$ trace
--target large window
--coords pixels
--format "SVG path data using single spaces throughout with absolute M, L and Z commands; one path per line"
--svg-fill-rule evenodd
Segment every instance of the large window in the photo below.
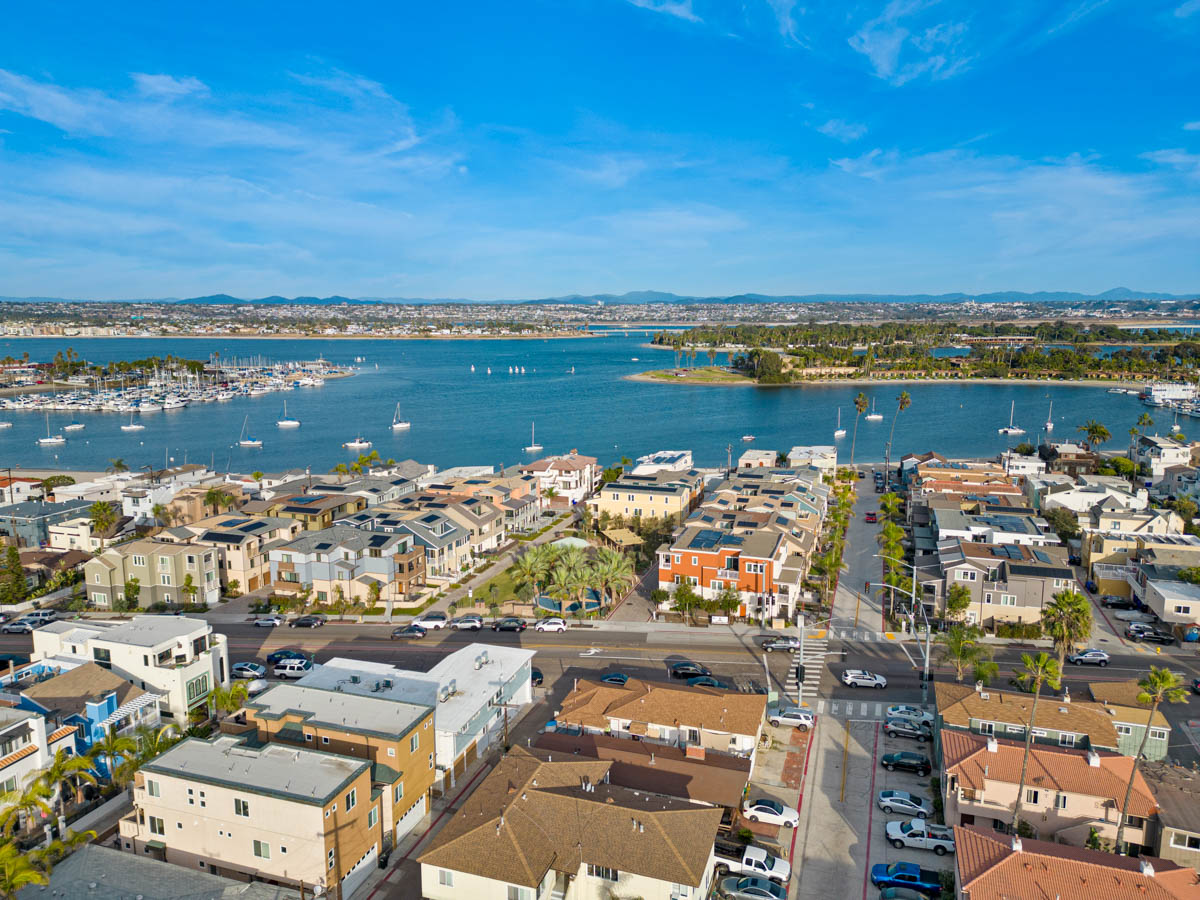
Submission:
M 245 817 L 249 817 L 249 805 L 247 800 L 236 798 L 234 800 L 234 811 L 236 816 Z
M 148 779 L 145 782 L 146 791 L 148 796 L 153 797 L 160 797 L 160 787 L 158 782 L 154 780 Z
M 507 885 L 507 900 L 532 900 L 533 894 L 532 890 L 528 888 L 511 885 Z
M 270 859 L 270 848 L 269 844 L 258 840 L 253 840 L 253 852 L 254 856 L 263 859 Z
M 1189 850 L 1200 850 L 1200 836 L 1195 835 L 1191 835 L 1176 831 L 1172 833 L 1170 842 L 1172 847 Z
M 345 804 L 347 812 L 353 809 L 356 804 L 356 789 L 352 789 L 345 795 Z
M 439 885 L 449 887 L 454 887 L 454 874 L 452 870 L 439 869 Z
M 161 836 L 165 835 L 165 824 L 163 819 L 155 816 L 149 816 L 148 821 L 150 833 L 156 835 Z
M 587 874 L 591 877 L 614 882 L 618 881 L 619 877 L 619 872 L 614 869 L 588 864 L 587 869 Z
M 418 750 L 419 746 L 420 734 L 414 734 L 410 736 L 409 748 L 410 746 L 410 753 Z

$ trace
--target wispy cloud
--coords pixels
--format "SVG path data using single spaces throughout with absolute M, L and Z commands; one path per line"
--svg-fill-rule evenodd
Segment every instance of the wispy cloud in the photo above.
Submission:
M 1200 11 L 1200 0 L 1188 0 L 1174 9 L 1174 15 L 1179 18 L 1187 18 Z
M 691 22 L 701 22 L 701 18 L 694 13 L 692 0 L 627 0 L 633 5 L 641 8 L 668 15 Z
M 780 35 L 786 39 L 803 43 L 798 33 L 794 15 L 796 8 L 797 0 L 766 0 L 777 20 Z M 801 7 L 801 12 L 805 11 Z
M 1045 36 L 1053 36 L 1071 27 L 1107 5 L 1110 0 L 1084 0 L 1068 11 L 1066 16 L 1060 21 L 1050 26 L 1045 32 Z
M 848 143 L 859 139 L 867 133 L 868 129 L 865 124 L 848 122 L 841 119 L 831 119 L 817 127 L 817 131 L 837 140 Z
M 1177 171 L 1194 176 L 1200 176 L 1200 153 L 1191 153 L 1180 148 L 1172 148 L 1153 151 L 1142 154 L 1142 158 L 1162 166 L 1168 167 Z
M 1200 131 L 1200 120 L 1184 123 L 1183 129 L 1187 131 Z
M 849 38 L 851 48 L 867 57 L 877 76 L 898 86 L 924 75 L 934 78 L 948 78 L 964 70 L 970 64 L 970 56 L 962 51 L 963 39 L 967 32 L 967 26 L 964 22 L 943 21 L 923 27 L 910 20 L 935 5 L 936 0 L 891 0 L 878 16 L 868 21 Z
M 140 93 L 147 96 L 171 99 L 191 95 L 202 95 L 208 93 L 208 87 L 200 80 L 191 76 L 179 78 L 170 75 L 160 74 L 132 73 L 131 77 Z

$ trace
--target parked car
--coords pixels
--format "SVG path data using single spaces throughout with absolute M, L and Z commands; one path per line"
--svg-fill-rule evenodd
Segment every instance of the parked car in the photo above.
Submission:
M 508 631 L 523 632 L 527 627 L 527 623 L 523 618 L 511 616 L 500 619 L 491 625 L 493 631 Z
M 534 666 L 531 670 L 531 686 L 541 686 L 544 682 L 544 673 L 539 669 Z
M 686 682 L 687 686 L 697 686 L 715 688 L 725 690 L 733 690 L 730 685 L 710 675 L 701 675 L 688 678 Z
M 776 856 L 763 847 L 734 841 L 726 841 L 718 838 L 714 844 L 714 852 L 717 858 L 716 869 L 718 875 L 755 876 L 764 877 L 785 885 L 790 880 L 791 870 L 790 864 Z
M 40 623 L 23 617 L 7 623 L 0 627 L 0 633 L 17 634 L 31 633 Z
M 392 640 L 403 639 L 420 639 L 426 636 L 426 629 L 415 623 L 410 624 L 393 629 L 390 636 Z
M 847 669 L 841 677 L 844 684 L 854 688 L 865 687 L 880 689 L 887 687 L 887 681 L 884 676 L 857 669 Z
M 921 744 L 931 739 L 931 733 L 928 724 L 904 718 L 890 718 L 885 721 L 883 728 L 885 734 L 889 737 L 901 737 L 915 740 Z
M 600 680 L 602 683 L 619 686 L 623 686 L 629 681 L 629 676 L 623 673 L 615 672 L 603 676 Z
M 415 624 L 427 631 L 431 629 L 441 629 L 447 626 L 449 618 L 445 612 L 437 611 L 430 611 L 422 614 L 413 620 L 412 624 Z
M 865 513 L 864 518 L 864 523 L 877 523 L 877 512 L 873 511 Z
M 775 883 L 767 878 L 758 876 L 731 876 L 719 881 L 719 892 L 730 900 L 786 900 L 787 894 L 786 887 Z
M 1124 598 L 1112 595 L 1109 595 L 1102 598 L 1101 603 L 1104 608 L 1118 610 L 1137 610 L 1137 605 L 1132 599 Z
M 276 664 L 273 670 L 275 676 L 279 678 L 301 678 L 312 669 L 312 663 L 307 659 L 286 659 Z
M 768 711 L 768 721 L 774 726 L 783 726 L 794 727 L 801 731 L 808 731 L 814 724 L 815 720 L 812 712 L 796 706 L 782 706 L 772 711 Z
M 750 821 L 756 822 L 760 821 L 770 824 L 781 825 L 794 828 L 798 825 L 799 814 L 796 809 L 769 798 L 760 798 L 746 801 L 743 806 L 743 812 Z
M 555 616 L 540 619 L 535 626 L 535 630 L 539 632 L 556 632 L 561 633 L 567 631 L 567 623 L 563 618 Z
M 932 725 L 934 718 L 933 713 L 926 711 L 914 706 L 903 704 L 889 706 L 886 711 L 886 718 L 899 718 L 928 723 Z
M 1173 632 L 1167 629 L 1147 627 L 1139 629 L 1132 627 L 1126 631 L 1126 637 L 1135 642 L 1143 641 L 1165 645 L 1172 645 L 1177 641 Z
M 791 651 L 800 649 L 801 642 L 799 637 L 793 636 L 772 635 L 764 638 L 759 645 L 764 652 L 772 652 L 776 650 L 787 651 Z
M 321 615 L 305 615 L 293 620 L 289 624 L 290 627 L 306 628 L 318 628 L 323 626 L 327 623 L 325 617 Z
M 891 813 L 897 812 L 926 819 L 933 812 L 929 801 L 917 795 L 901 790 L 888 789 L 880 791 L 877 800 L 877 804 L 884 812 Z
M 689 679 L 698 676 L 709 676 L 713 673 L 706 667 L 697 663 L 689 661 L 682 661 L 670 665 L 670 673 L 671 677 L 681 679 Z
M 889 771 L 898 769 L 912 772 L 921 776 L 927 776 L 932 770 L 932 763 L 928 757 L 914 752 L 902 751 L 883 755 L 880 760 L 882 767 Z
M 26 613 L 24 617 L 25 618 L 40 624 L 45 624 L 54 621 L 59 617 L 57 611 L 44 609 L 42 610 L 36 610 Z
M 916 890 L 931 897 L 937 897 L 941 892 L 941 877 L 937 871 L 925 869 L 914 863 L 906 862 L 896 862 L 891 864 L 881 863 L 872 866 L 870 878 L 872 883 L 878 887 L 905 887 Z
M 917 818 L 906 822 L 896 821 L 887 823 L 886 828 L 887 839 L 897 850 L 908 847 L 931 850 L 939 856 L 956 852 L 953 828 L 929 823 L 924 818 Z
M 271 614 L 258 617 L 254 621 L 255 627 L 275 627 L 281 625 L 286 621 L 285 617 L 279 614 Z
M 1067 661 L 1075 665 L 1096 665 L 1102 667 L 1106 667 L 1109 662 L 1109 655 L 1103 651 L 1098 649 L 1088 649 L 1066 656 Z
M 479 615 L 473 614 L 469 614 L 450 619 L 449 626 L 456 630 L 465 630 L 478 631 L 482 629 L 484 624 L 483 618 Z
M 881 890 L 879 896 L 879 900 L 927 900 L 927 895 L 911 888 L 893 886 Z
M 231 673 L 235 679 L 256 679 L 265 677 L 267 670 L 265 666 L 261 664 L 253 662 L 238 662 L 231 665 Z
M 273 666 L 285 660 L 292 659 L 309 659 L 308 655 L 300 651 L 292 649 L 280 649 L 269 654 L 266 659 L 268 665 Z

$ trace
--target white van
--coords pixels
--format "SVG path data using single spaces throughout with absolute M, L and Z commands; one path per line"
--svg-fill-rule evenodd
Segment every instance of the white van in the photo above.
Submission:
M 279 678 L 300 678 L 310 671 L 312 667 L 311 661 L 304 659 L 287 659 L 280 662 L 274 666 L 273 674 Z

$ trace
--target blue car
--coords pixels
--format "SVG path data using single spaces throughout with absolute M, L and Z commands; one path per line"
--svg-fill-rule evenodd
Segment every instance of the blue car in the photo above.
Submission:
M 298 650 L 282 649 L 270 653 L 267 657 L 267 661 L 269 665 L 273 666 L 287 659 L 309 659 L 308 655 Z
M 620 686 L 624 686 L 629 681 L 629 676 L 618 672 L 606 675 L 599 680 L 603 683 Z
M 697 676 L 687 679 L 686 684 L 690 686 L 701 686 L 729 690 L 729 685 L 709 675 Z

